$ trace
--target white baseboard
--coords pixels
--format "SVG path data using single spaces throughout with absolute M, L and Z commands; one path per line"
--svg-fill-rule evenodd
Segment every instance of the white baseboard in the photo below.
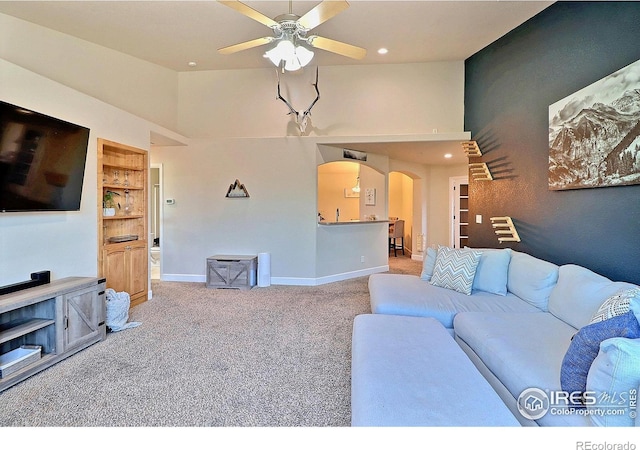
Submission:
M 343 281 L 349 279 L 366 276 L 376 273 L 389 271 L 389 266 L 385 265 L 361 270 L 336 274 L 318 278 L 305 278 L 283 277 L 272 277 L 271 284 L 280 285 L 315 286 L 338 281 Z
M 271 277 L 271 285 L 313 286 L 320 285 L 338 281 L 343 281 L 349 279 L 366 276 L 376 273 L 385 272 L 389 271 L 389 266 L 386 265 L 355 271 L 331 275 L 318 278 L 279 277 Z M 174 274 L 161 274 L 159 278 L 163 281 L 183 282 L 206 283 L 206 275 Z
M 206 283 L 206 275 L 177 274 L 161 274 L 160 277 L 161 281 L 189 282 L 197 282 Z

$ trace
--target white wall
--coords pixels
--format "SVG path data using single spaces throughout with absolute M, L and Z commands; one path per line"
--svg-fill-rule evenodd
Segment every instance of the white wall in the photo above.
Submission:
M 0 99 L 17 105 L 90 128 L 90 134 L 80 212 L 0 213 L 0 286 L 30 279 L 30 273 L 50 269 L 53 280 L 68 276 L 94 276 L 98 275 L 97 262 L 97 138 L 100 137 L 142 148 L 149 148 L 150 124 L 130 114 L 8 62 L 0 58 Z
M 176 130 L 177 120 L 177 73 L 161 67 L 104 47 L 99 46 L 71 36 L 0 13 L 0 58 L 10 61 L 22 67 L 65 85 L 169 129 Z
M 313 109 L 308 131 L 301 138 L 284 103 L 276 99 L 276 74 L 274 69 L 177 73 L 5 15 L 0 15 L 0 58 L 15 64 L 10 71 L 20 72 L 11 83 L 2 82 L 1 98 L 92 128 L 92 138 L 82 210 L 79 214 L 48 215 L 46 220 L 27 217 L 0 218 L 3 229 L 2 280 L 23 279 L 26 273 L 58 264 L 60 274 L 96 273 L 95 156 L 95 137 L 99 136 L 147 149 L 150 130 L 172 135 L 167 129 L 196 139 L 188 146 L 153 148 L 150 161 L 164 165 L 164 196 L 177 199 L 173 207 L 164 205 L 163 270 L 167 275 L 182 279 L 204 279 L 204 259 L 212 253 L 272 251 L 272 275 L 282 282 L 307 284 L 343 273 L 366 273 L 386 265 L 386 230 L 370 228 L 355 240 L 347 238 L 346 230 L 317 229 L 316 166 L 324 161 L 318 145 L 411 138 L 438 130 L 442 133 L 463 131 L 464 61 L 380 66 L 346 66 L 320 67 L 319 78 L 320 99 Z M 282 76 L 282 92 L 297 109 L 305 110 L 316 95 L 311 83 L 315 78 L 314 67 L 302 73 Z M 225 200 L 226 189 L 237 178 L 247 185 L 252 198 L 245 200 Z M 381 173 L 388 174 L 389 159 L 381 156 L 374 165 Z M 22 248 L 25 235 L 34 236 L 31 248 Z M 386 216 L 386 199 L 375 207 Z M 71 256 L 63 256 L 62 249 L 72 249 Z
M 342 159 L 342 149 L 331 147 L 332 157 L 317 153 L 318 146 L 340 142 L 375 141 L 396 136 L 398 140 L 431 132 L 435 127 L 441 132 L 460 133 L 463 128 L 463 102 L 464 68 L 463 61 L 411 65 L 320 67 L 318 84 L 321 96 L 312 111 L 311 123 L 302 138 L 285 104 L 276 99 L 277 76 L 274 69 L 190 72 L 179 73 L 179 130 L 199 140 L 187 149 L 151 149 L 152 162 L 165 166 L 165 197 L 176 197 L 176 212 L 183 196 L 190 197 L 187 214 L 165 211 L 164 240 L 175 249 L 163 248 L 165 279 L 204 279 L 206 253 L 271 252 L 271 274 L 277 283 L 312 284 L 346 273 L 363 274 L 373 270 L 384 270 L 387 264 L 387 231 L 385 225 L 353 225 L 364 229 L 356 233 L 356 228 L 317 227 L 316 164 Z M 312 68 L 304 73 L 281 75 L 281 91 L 297 109 L 305 109 L 316 96 L 311 84 L 316 78 Z M 220 202 L 222 193 L 235 178 L 246 184 L 251 194 L 253 181 L 260 188 L 271 192 L 260 202 L 252 196 L 242 207 Z M 375 207 L 366 207 L 364 213 L 387 217 L 386 182 L 389 160 L 382 155 L 371 155 L 367 164 L 386 176 L 377 188 L 378 199 Z M 295 188 L 295 202 L 283 192 Z M 212 183 L 220 183 L 212 193 Z M 209 195 L 211 203 L 202 204 Z M 175 188 L 181 196 L 170 193 Z
M 387 192 L 388 188 L 385 173 L 363 164 L 361 170 L 361 191 L 359 199 L 359 220 L 366 220 L 372 216 L 378 219 L 385 219 L 388 217 L 387 210 Z M 367 190 L 373 189 L 373 203 L 368 205 L 367 198 Z
M 319 67 L 319 84 L 320 98 L 311 111 L 311 124 L 306 134 L 310 136 L 374 136 L 431 133 L 434 128 L 442 133 L 463 131 L 464 99 L 464 61 L 415 64 Z M 186 72 L 179 74 L 179 132 L 191 137 L 279 137 L 298 134 L 286 105 L 276 98 L 277 80 L 275 69 Z M 282 95 L 298 110 L 305 110 L 316 96 L 311 84 L 315 79 L 315 66 L 301 74 L 280 74 Z
M 260 252 L 271 252 L 271 275 L 288 284 L 310 284 L 307 280 L 315 278 L 316 178 L 315 146 L 312 142 L 306 143 L 297 138 L 270 138 L 266 139 L 193 139 L 188 147 L 154 147 L 151 153 L 151 163 L 163 163 L 164 197 L 175 199 L 175 205 L 163 205 L 164 223 L 162 242 L 164 280 L 204 281 L 206 257 L 218 254 L 256 254 Z M 224 195 L 237 178 L 245 186 L 251 197 L 244 199 L 227 199 Z

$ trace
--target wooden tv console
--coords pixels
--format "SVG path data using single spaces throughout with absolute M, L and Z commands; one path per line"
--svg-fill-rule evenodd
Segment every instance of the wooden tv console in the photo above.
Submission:
M 87 347 L 106 338 L 106 318 L 105 279 L 89 277 L 70 277 L 54 281 L 45 285 L 30 288 L 0 296 L 0 355 L 4 355 L 23 346 L 29 348 L 40 347 L 40 357 L 14 371 L 6 370 L 0 381 L 0 392 L 12 386 Z

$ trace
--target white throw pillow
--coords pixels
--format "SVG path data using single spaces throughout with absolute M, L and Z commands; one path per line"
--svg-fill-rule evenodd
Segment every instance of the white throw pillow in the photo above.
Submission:
M 481 252 L 468 249 L 456 249 L 440 246 L 437 253 L 433 274 L 430 283 L 435 286 L 451 289 L 467 295 L 471 294 L 473 282 L 477 266 L 481 256 Z

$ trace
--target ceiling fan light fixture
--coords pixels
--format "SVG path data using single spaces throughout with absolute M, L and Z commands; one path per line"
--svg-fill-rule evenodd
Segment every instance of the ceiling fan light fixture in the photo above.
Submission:
M 291 0 L 289 4 L 289 13 L 280 15 L 272 19 L 238 0 L 228 1 L 218 0 L 219 2 L 272 29 L 274 36 L 260 38 L 217 49 L 220 54 L 229 54 L 276 42 L 275 46 L 263 54 L 268 58 L 278 67 L 282 66 L 283 70 L 296 70 L 308 64 L 315 54 L 309 48 L 319 49 L 355 59 L 363 59 L 366 55 L 366 49 L 316 35 L 308 36 L 308 32 L 325 22 L 349 7 L 347 0 L 323 0 L 312 9 L 301 17 L 292 13 Z M 284 46 L 286 53 L 282 54 Z M 292 61 L 295 57 L 296 61 Z
M 299 70 L 302 66 L 299 61 L 297 57 L 293 56 L 293 57 L 285 61 L 285 70 L 290 71 L 295 71 Z
M 295 71 L 307 65 L 312 59 L 314 55 L 314 52 L 301 45 L 296 46 L 293 42 L 293 39 L 284 38 L 278 42 L 276 46 L 266 52 L 265 55 L 275 66 L 279 66 L 284 63 L 284 68 L 289 71 Z
M 301 66 L 305 66 L 310 63 L 312 59 L 314 56 L 314 52 L 300 45 L 296 47 L 296 52 L 295 50 L 296 55 L 300 62 Z
M 288 61 L 295 52 L 295 48 L 293 43 L 289 40 L 284 39 L 279 41 L 275 47 L 265 53 L 266 56 L 271 60 L 274 65 L 279 66 L 282 60 Z

